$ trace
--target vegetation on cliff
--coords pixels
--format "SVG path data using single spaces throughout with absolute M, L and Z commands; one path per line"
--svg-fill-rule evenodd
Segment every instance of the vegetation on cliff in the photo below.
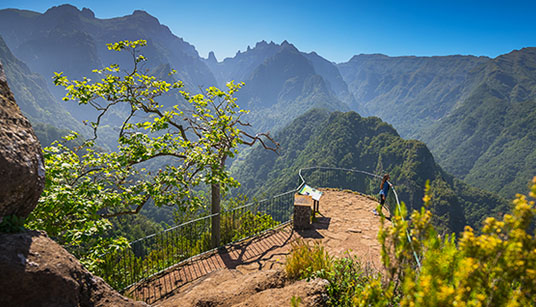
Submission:
M 433 125 L 430 129 L 421 133 L 422 139 L 428 144 L 442 166 L 449 172 L 476 186 L 499 193 L 505 197 L 512 198 L 516 192 L 523 192 L 528 190 L 530 179 L 536 171 L 536 99 L 536 48 L 525 48 L 492 59 L 473 73 L 471 82 L 476 84 L 468 97 L 450 114 Z
M 300 271 L 300 278 L 321 277 L 328 279 L 329 304 L 335 306 L 533 306 L 536 295 L 536 239 L 533 228 L 536 215 L 536 177 L 534 177 L 532 187 L 528 197 L 519 194 L 513 202 L 514 208 L 500 219 L 489 217 L 484 222 L 480 235 L 467 225 L 457 241 L 454 235 L 440 236 L 432 223 L 433 213 L 428 209 L 434 205 L 428 184 L 420 211 L 414 210 L 409 220 L 405 220 L 406 212 L 405 206 L 397 210 L 390 226 L 383 224 L 379 234 L 379 240 L 382 246 L 383 273 L 372 273 L 363 269 L 354 258 L 334 259 L 325 254 L 321 246 L 299 245 L 294 247 L 292 254 L 287 258 L 286 272 Z M 293 261 L 293 259 L 303 258 L 304 253 L 311 261 Z

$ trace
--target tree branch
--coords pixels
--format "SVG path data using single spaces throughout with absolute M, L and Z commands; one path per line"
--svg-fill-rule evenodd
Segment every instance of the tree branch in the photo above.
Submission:
M 274 151 L 272 152 L 278 153 L 279 146 L 281 146 L 268 134 L 270 133 L 259 133 L 254 136 L 251 135 L 246 132 L 241 130 L 240 133 L 251 139 L 249 142 L 243 139 L 241 139 L 242 143 L 246 145 L 251 146 L 255 144 L 258 140 L 260 142 L 264 149 Z M 271 147 L 266 145 L 262 137 L 264 137 L 272 142 L 275 146 L 276 147 Z
M 148 201 L 150 197 L 150 195 L 147 195 L 143 202 L 138 205 L 137 206 L 134 210 L 123 211 L 115 212 L 116 213 L 103 214 L 99 215 L 103 218 L 110 218 L 125 215 L 131 215 L 138 214 L 139 212 Z

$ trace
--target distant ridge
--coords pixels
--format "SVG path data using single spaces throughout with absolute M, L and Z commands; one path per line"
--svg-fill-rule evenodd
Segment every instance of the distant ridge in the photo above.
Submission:
M 376 117 L 363 118 L 354 112 L 329 112 L 317 109 L 310 111 L 296 119 L 274 136 L 281 146 L 279 155 L 258 147 L 233 165 L 233 174 L 242 184 L 242 192 L 253 191 L 261 191 L 267 195 L 286 191 L 295 185 L 298 179 L 296 174 L 300 168 L 317 166 L 336 167 L 361 170 L 375 173 L 382 169 L 390 173 L 392 180 L 395 184 L 401 200 L 411 209 L 417 209 L 422 207 L 425 183 L 429 179 L 433 192 L 432 211 L 437 218 L 436 223 L 445 231 L 461 232 L 466 224 L 479 229 L 483 218 L 508 210 L 508 202 L 492 193 L 471 187 L 442 170 L 436 163 L 432 155 L 424 143 L 414 140 L 403 140 L 393 127 Z
M 222 87 L 229 80 L 244 81 L 246 85 L 237 95 L 240 106 L 253 111 L 249 118 L 252 124 L 262 130 L 273 131 L 282 127 L 296 117 L 313 108 L 322 108 L 345 111 L 350 109 L 347 102 L 353 101 L 342 78 L 334 64 L 316 55 L 303 53 L 287 41 L 278 44 L 271 42 L 261 41 L 256 44 L 254 48 L 249 48 L 244 52 L 238 52 L 234 58 L 227 58 L 220 62 L 215 61 L 215 57 L 205 61 Z
M 536 172 L 536 48 L 524 48 L 498 57 L 472 71 L 469 82 L 474 85 L 473 89 L 461 103 L 447 116 L 436 123 L 427 131 L 422 133 L 422 139 L 428 143 L 446 169 L 470 183 L 499 193 L 510 198 L 519 192 L 523 193 L 527 191 L 529 182 Z

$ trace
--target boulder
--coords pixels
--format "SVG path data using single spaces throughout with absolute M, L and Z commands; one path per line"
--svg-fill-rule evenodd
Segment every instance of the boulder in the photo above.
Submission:
M 0 306 L 136 306 L 149 306 L 144 303 L 133 301 L 122 296 L 100 278 L 93 275 L 82 266 L 77 259 L 48 237 L 44 232 L 34 231 L 29 231 L 16 234 L 0 234 L 0 270 L 1 274 L 0 281 Z
M 13 215 L 25 218 L 35 207 L 44 187 L 45 173 L 42 153 L 40 144 L 28 120 L 21 112 L 8 85 L 1 62 L 0 65 L 0 179 L 0 221 L 4 216 Z

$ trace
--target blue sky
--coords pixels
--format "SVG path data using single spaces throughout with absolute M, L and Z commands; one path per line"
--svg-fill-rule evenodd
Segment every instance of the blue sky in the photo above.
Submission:
M 158 18 L 161 23 L 169 26 L 172 32 L 195 46 L 201 56 L 206 57 L 209 51 L 214 51 L 218 60 L 232 56 L 239 50 L 243 50 L 261 40 L 280 42 L 287 40 L 301 50 L 307 52 L 314 51 L 333 62 L 343 62 L 360 53 L 383 53 L 391 56 L 410 55 L 426 56 L 456 54 L 484 55 L 492 57 L 528 46 L 536 46 L 536 1 L 406 1 L 290 1 L 232 1 L 161 1 L 157 0 L 101 1 L 7 0 L 1 0 L 0 8 L 17 8 L 43 12 L 51 6 L 69 3 L 80 8 L 87 7 L 94 11 L 97 18 L 107 18 L 128 15 L 139 8 Z

